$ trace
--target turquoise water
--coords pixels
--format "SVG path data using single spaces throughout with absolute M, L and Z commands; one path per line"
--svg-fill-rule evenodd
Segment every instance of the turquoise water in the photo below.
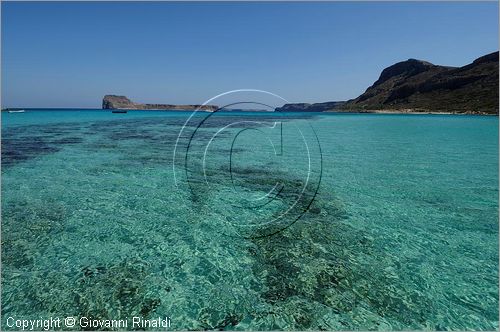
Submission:
M 345 330 L 371 329 L 498 330 L 498 117 L 416 115 L 223 113 L 196 115 L 178 136 L 190 113 L 141 111 L 124 114 L 88 110 L 84 111 L 32 111 L 2 115 L 2 328 L 7 329 L 6 318 L 88 317 L 107 319 L 171 317 L 171 329 L 286 330 L 326 329 Z

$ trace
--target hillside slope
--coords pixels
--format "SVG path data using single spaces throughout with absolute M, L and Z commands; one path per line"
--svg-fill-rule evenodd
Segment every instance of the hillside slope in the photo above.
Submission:
M 498 114 L 499 85 L 498 81 L 499 61 L 499 53 L 495 52 L 479 58 L 470 64 L 459 68 L 434 65 L 423 61 L 412 59 L 395 64 L 383 70 L 378 80 L 361 95 L 341 106 L 345 109 L 360 110 L 395 110 L 410 109 L 414 111 L 424 111 L 468 113 L 477 113 Z

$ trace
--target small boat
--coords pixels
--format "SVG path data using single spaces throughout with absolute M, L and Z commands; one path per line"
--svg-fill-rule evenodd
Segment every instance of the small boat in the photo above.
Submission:
M 23 113 L 26 111 L 24 110 L 12 110 L 8 111 L 8 113 Z
M 127 110 L 112 110 L 112 113 L 127 113 Z

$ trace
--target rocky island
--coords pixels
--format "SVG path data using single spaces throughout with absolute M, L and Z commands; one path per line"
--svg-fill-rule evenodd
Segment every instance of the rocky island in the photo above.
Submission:
M 377 80 L 362 94 L 356 98 L 343 102 L 332 102 L 309 104 L 286 104 L 275 111 L 292 111 L 309 112 L 334 111 L 338 112 L 421 113 L 494 114 L 498 115 L 499 109 L 499 52 L 495 52 L 476 59 L 470 64 L 460 67 L 453 67 L 437 65 L 421 60 L 411 59 L 397 63 L 384 69 Z
M 133 102 L 125 96 L 113 95 L 105 95 L 102 102 L 102 109 L 115 109 L 138 110 L 188 110 L 192 111 L 197 109 L 205 111 L 214 111 L 218 109 L 218 106 L 214 105 L 186 105 L 164 104 L 145 104 L 137 103 Z

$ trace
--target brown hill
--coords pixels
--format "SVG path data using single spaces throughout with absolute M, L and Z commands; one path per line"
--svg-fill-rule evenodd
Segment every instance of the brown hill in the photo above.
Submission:
M 499 53 L 495 52 L 479 58 L 470 64 L 459 68 L 434 65 L 428 62 L 412 59 L 395 64 L 383 70 L 378 80 L 361 95 L 341 106 L 343 109 L 358 110 L 403 110 L 445 112 L 498 114 L 499 90 Z

